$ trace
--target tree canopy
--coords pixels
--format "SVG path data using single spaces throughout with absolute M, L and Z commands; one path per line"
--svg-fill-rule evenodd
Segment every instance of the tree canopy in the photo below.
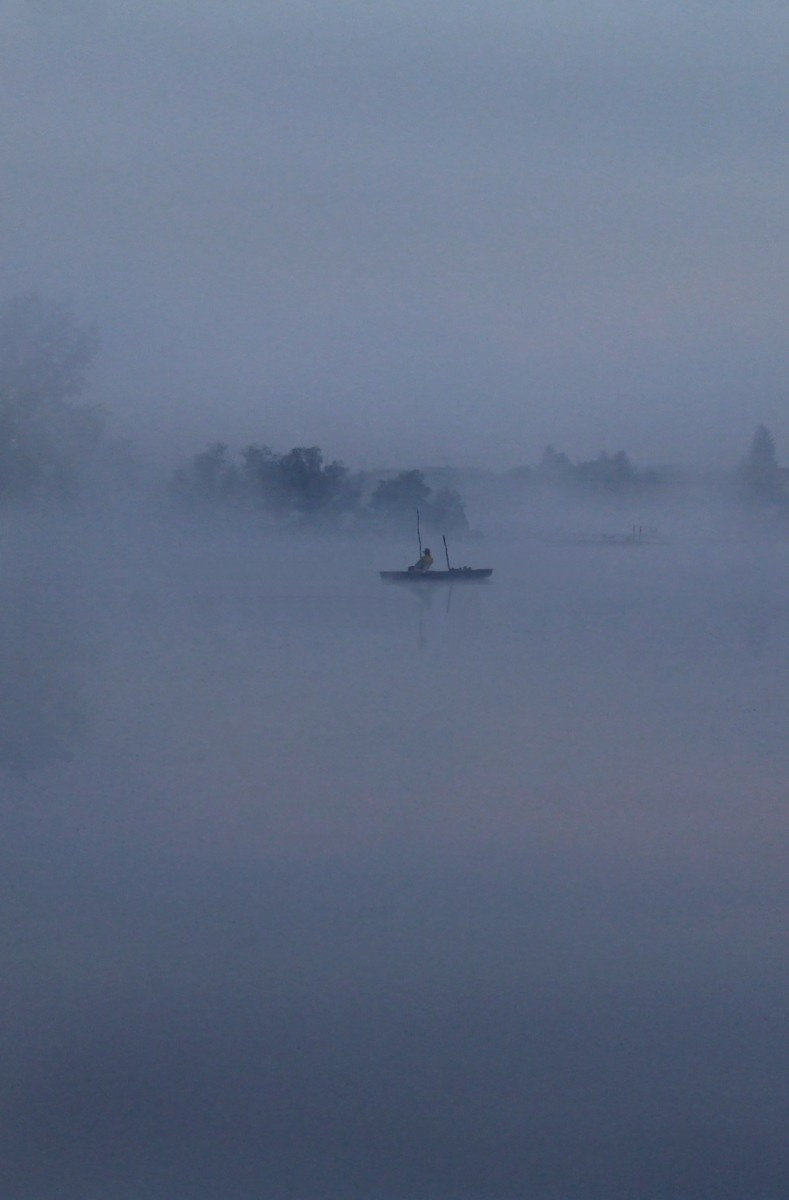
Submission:
M 79 323 L 68 305 L 31 293 L 14 297 L 0 306 L 0 499 L 16 498 L 38 492 L 63 494 L 75 487 L 83 460 L 99 441 L 103 421 L 96 408 L 80 402 L 87 375 L 98 347 L 96 330 Z
M 277 453 L 264 444 L 254 443 L 242 449 L 237 460 L 233 458 L 226 444 L 218 442 L 208 446 L 175 472 L 171 482 L 171 493 L 179 501 L 193 507 L 239 506 L 263 513 L 276 522 L 293 527 L 316 526 L 389 530 L 411 524 L 416 508 L 434 528 L 453 534 L 468 532 L 468 522 L 461 497 L 454 489 L 443 488 L 434 494 L 420 470 L 412 469 L 378 481 L 367 504 L 362 501 L 362 477 L 351 474 L 346 466 L 336 460 L 327 462 L 320 447 L 295 447 L 285 453 Z
M 595 458 L 573 463 L 566 454 L 549 445 L 545 450 L 534 472 L 534 481 L 554 488 L 568 488 L 612 498 L 642 491 L 662 483 L 661 473 L 653 468 L 641 470 L 634 465 L 625 451 L 619 450 L 612 454 L 602 450 Z
M 234 461 L 225 443 L 214 443 L 198 454 L 185 466 L 176 471 L 171 490 L 176 497 L 191 504 L 226 502 L 244 505 L 262 511 L 279 520 L 300 524 L 314 524 L 339 519 L 358 505 L 361 485 L 339 461 L 325 462 L 320 447 L 295 447 L 282 455 L 261 444 L 250 444 L 241 451 L 239 462 Z

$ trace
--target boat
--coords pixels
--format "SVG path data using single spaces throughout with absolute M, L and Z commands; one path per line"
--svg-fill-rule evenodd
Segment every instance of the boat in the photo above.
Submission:
M 442 535 L 447 567 L 447 569 L 434 571 L 429 567 L 433 560 L 430 550 L 426 551 L 428 565 L 422 568 L 418 563 L 405 570 L 379 572 L 381 580 L 387 582 L 415 584 L 460 583 L 481 582 L 490 578 L 493 572 L 492 568 L 451 567 L 446 537 Z M 420 556 L 422 560 L 423 548 L 421 534 L 419 509 L 416 509 L 416 525 Z
M 492 568 L 482 568 L 460 567 L 437 571 L 426 570 L 380 571 L 380 578 L 386 582 L 407 583 L 411 584 L 462 583 L 480 582 L 489 579 L 493 572 Z

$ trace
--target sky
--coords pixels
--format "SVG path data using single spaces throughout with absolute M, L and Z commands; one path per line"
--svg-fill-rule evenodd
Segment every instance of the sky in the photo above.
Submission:
M 789 8 L 777 2 L 516 0 L 222 0 L 3 0 L 0 6 L 3 295 L 32 290 L 69 302 L 80 319 L 100 326 L 102 343 L 90 395 L 106 405 L 116 432 L 163 456 L 190 453 L 211 440 L 266 442 L 277 449 L 312 443 L 353 466 L 458 464 L 505 467 L 536 460 L 549 442 L 578 458 L 624 448 L 637 460 L 728 464 L 740 458 L 757 424 L 766 423 L 789 455 L 787 308 L 789 269 L 786 127 Z

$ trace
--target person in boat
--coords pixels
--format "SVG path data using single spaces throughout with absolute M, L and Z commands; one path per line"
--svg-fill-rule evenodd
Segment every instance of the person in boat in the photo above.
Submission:
M 416 563 L 409 567 L 409 571 L 416 572 L 423 572 L 429 570 L 433 564 L 434 560 L 429 548 L 426 547 Z

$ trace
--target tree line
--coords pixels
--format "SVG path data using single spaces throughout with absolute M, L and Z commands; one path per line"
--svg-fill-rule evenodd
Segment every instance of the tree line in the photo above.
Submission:
M 98 331 L 79 323 L 68 306 L 31 294 L 12 297 L 0 310 L 0 501 L 12 501 L 38 495 L 63 497 L 76 491 L 87 461 L 97 451 L 104 431 L 104 417 L 98 408 L 81 401 L 87 377 L 98 348 Z
M 97 329 L 80 323 L 68 305 L 29 292 L 0 303 L 0 505 L 40 497 L 62 501 L 81 493 L 100 459 L 107 460 L 106 412 L 84 400 L 85 386 L 99 346 Z M 286 526 L 319 525 L 325 527 L 385 529 L 411 518 L 418 507 L 429 525 L 457 535 L 469 529 L 464 503 L 457 489 L 447 486 L 432 487 L 424 470 L 416 468 L 374 475 L 350 471 L 343 463 L 325 458 L 320 446 L 298 446 L 279 453 L 264 443 L 251 443 L 235 454 L 220 440 L 200 451 L 173 473 L 166 490 L 173 504 L 198 508 L 217 506 L 247 508 Z M 573 462 L 567 454 L 549 445 L 534 466 L 521 466 L 505 474 L 521 484 L 613 499 L 634 498 L 672 487 L 672 473 L 654 467 L 638 468 L 623 450 Z M 733 492 L 745 506 L 789 513 L 789 472 L 780 466 L 772 432 L 760 425 L 740 463 L 729 473 Z
M 464 504 L 458 492 L 451 488 L 432 489 L 419 469 L 404 470 L 371 484 L 367 473 L 352 473 L 341 461 L 326 461 L 320 447 L 295 447 L 281 454 L 262 444 L 250 444 L 234 456 L 224 442 L 211 444 L 174 473 L 169 488 L 171 497 L 183 506 L 193 509 L 242 507 L 263 514 L 272 521 L 292 527 L 315 526 L 351 529 L 386 530 L 412 520 L 415 508 L 420 510 L 428 525 L 458 535 L 469 531 Z
M 596 458 L 573 463 L 567 454 L 548 445 L 536 467 L 525 469 L 535 483 L 591 494 L 597 494 L 615 497 L 653 491 L 666 485 L 668 481 L 666 473 L 654 467 L 640 468 L 636 467 L 623 449 L 611 454 L 602 450 Z

